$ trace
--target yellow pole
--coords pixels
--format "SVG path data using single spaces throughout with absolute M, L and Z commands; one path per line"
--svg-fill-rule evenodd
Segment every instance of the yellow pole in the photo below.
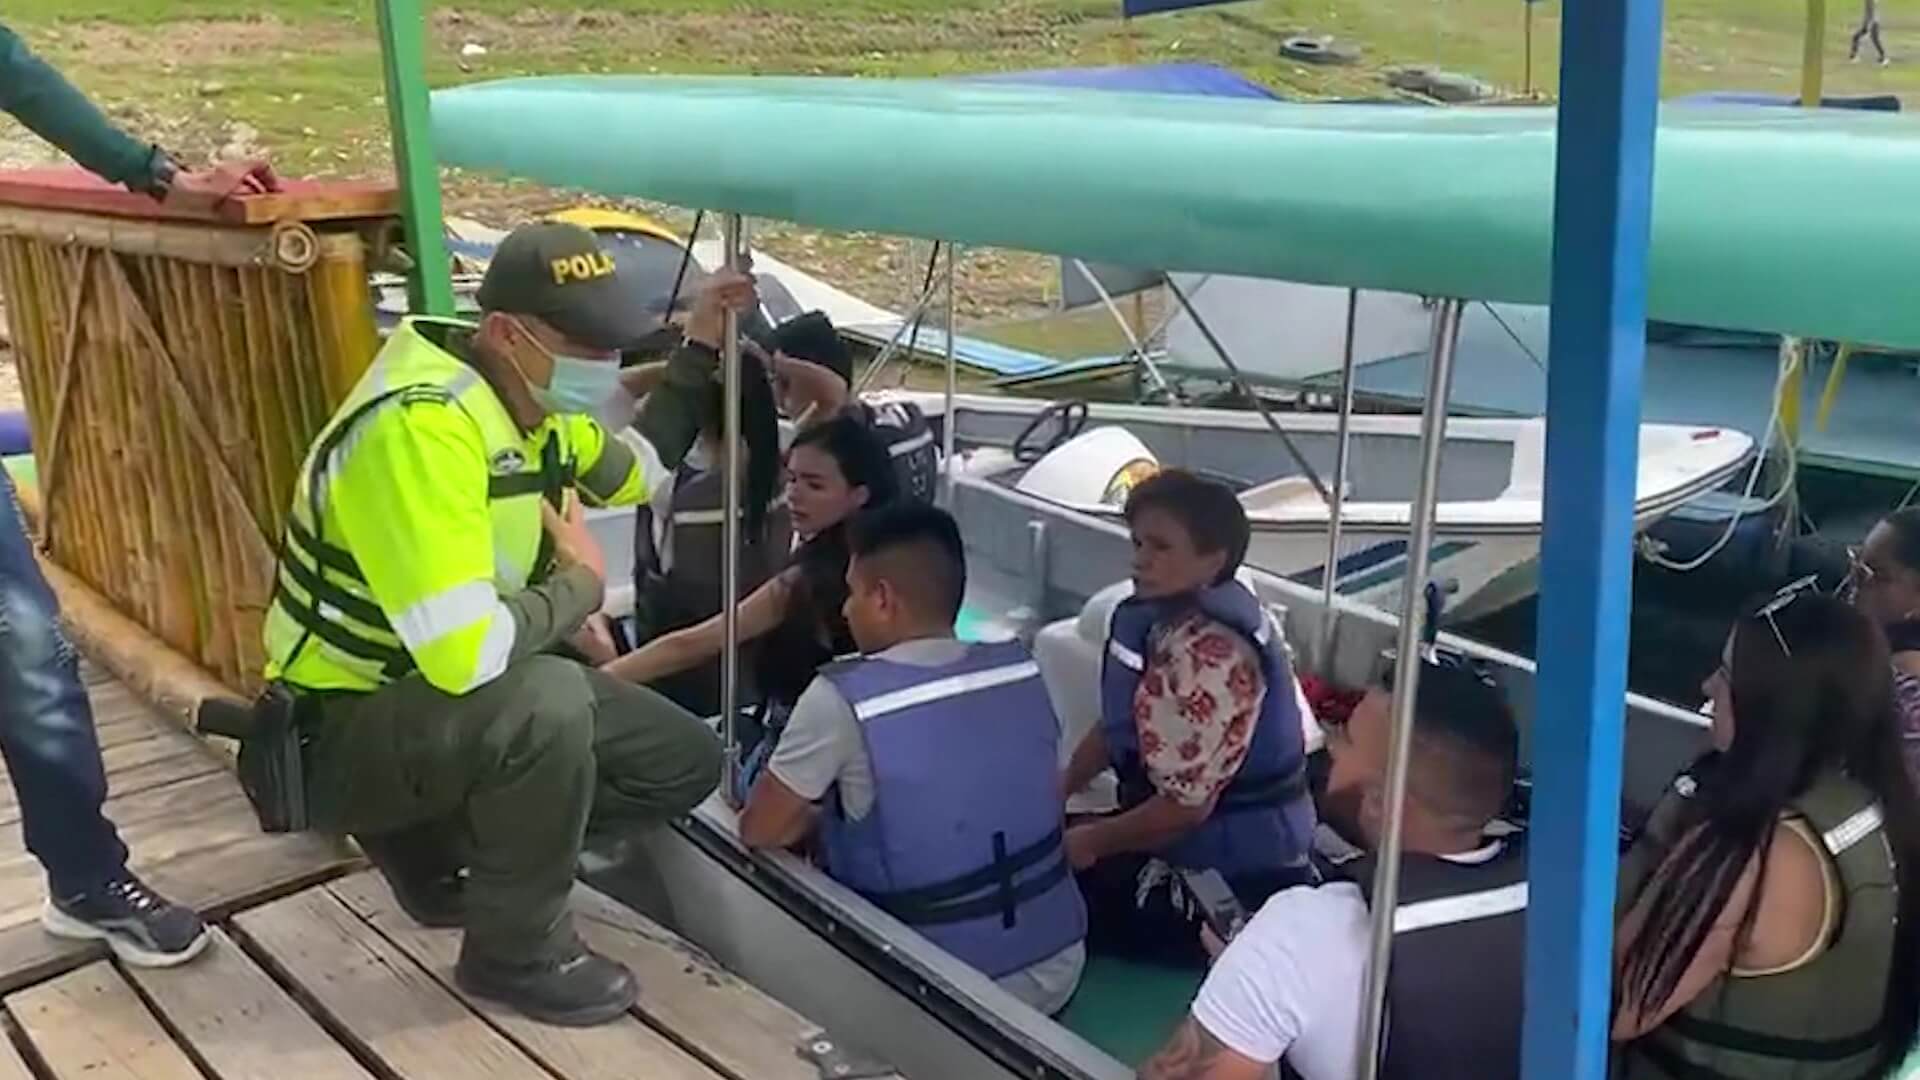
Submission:
M 1824 63 L 1823 59 L 1826 0 L 1807 0 L 1800 102 L 1803 107 L 1818 108 L 1823 96 Z

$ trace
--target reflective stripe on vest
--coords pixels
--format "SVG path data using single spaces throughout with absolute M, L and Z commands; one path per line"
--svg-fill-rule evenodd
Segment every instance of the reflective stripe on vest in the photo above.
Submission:
M 1527 909 L 1529 897 L 1528 883 L 1524 881 L 1494 889 L 1400 905 L 1394 913 L 1393 929 L 1395 934 L 1410 933 L 1435 927 L 1454 925 L 1513 913 Z
M 1040 672 L 1037 662 L 1028 660 L 990 669 L 949 676 L 925 683 L 878 695 L 852 704 L 856 717 L 863 722 L 904 709 L 929 704 L 1010 683 L 1039 678 Z
M 431 320 L 410 320 L 392 336 L 313 447 L 302 470 L 288 518 L 264 633 L 269 676 L 309 690 L 371 690 L 414 668 L 406 642 L 433 643 L 454 632 L 470 633 L 471 671 L 477 685 L 504 669 L 514 633 L 512 617 L 498 597 L 524 587 L 543 573 L 551 557 L 538 506 L 543 495 L 557 505 L 574 472 L 562 424 L 551 419 L 529 435 L 518 430 L 490 388 L 471 367 L 421 334 Z M 330 508 L 342 498 L 389 500 L 399 484 L 434 482 L 399 471 L 379 490 L 335 493 L 331 489 L 377 417 L 392 409 L 427 403 L 456 407 L 475 423 L 488 459 L 493 579 L 458 582 L 432 592 L 402 597 L 406 606 L 391 615 L 373 598 L 359 557 L 341 546 Z M 445 537 L 447 544 L 472 543 L 471 539 Z
M 966 645 L 952 664 L 925 668 L 872 657 L 830 665 L 821 672 L 846 699 L 858 722 L 873 773 L 874 803 L 865 817 L 851 821 L 837 804 L 821 821 L 831 875 L 959 958 L 995 978 L 1048 958 L 1085 936 L 1085 910 L 1064 855 L 1062 810 L 1057 791 L 1058 725 L 1036 663 L 1020 644 Z

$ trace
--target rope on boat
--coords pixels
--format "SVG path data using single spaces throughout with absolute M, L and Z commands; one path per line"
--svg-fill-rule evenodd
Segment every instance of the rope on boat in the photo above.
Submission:
M 1745 516 L 1777 435 L 1786 467 L 1780 487 L 1750 512 L 1763 513 L 1780 504 L 1794 490 L 1797 473 L 1797 440 L 1784 433 L 1783 416 L 1788 389 L 1798 384 L 1796 378 L 1804 362 L 1805 353 L 1802 344 L 1795 339 L 1783 338 L 1772 409 L 1739 502 L 1735 507 L 1722 534 L 1700 554 L 1689 560 L 1676 561 L 1665 558 L 1662 544 L 1644 533 L 1636 536 L 1636 545 L 1641 556 L 1654 565 L 1676 572 L 1690 572 L 1704 566 L 1728 546 Z

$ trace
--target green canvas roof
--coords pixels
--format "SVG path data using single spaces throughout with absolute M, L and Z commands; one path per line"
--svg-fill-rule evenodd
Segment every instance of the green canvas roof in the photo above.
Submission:
M 862 230 L 1038 251 L 1117 263 L 1519 303 L 1548 300 L 1555 135 L 1552 109 L 1307 105 L 952 81 L 598 76 L 528 79 L 470 85 L 434 94 L 433 131 L 444 162 L 561 185 L 840 230 Z M 1920 348 L 1920 122 L 1901 115 L 1678 105 L 1663 111 L 1657 148 L 1648 316 L 1678 322 Z

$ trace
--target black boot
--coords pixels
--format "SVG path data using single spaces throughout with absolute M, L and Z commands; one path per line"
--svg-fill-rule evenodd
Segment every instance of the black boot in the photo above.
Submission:
M 455 982 L 468 993 L 502 1003 L 537 1021 L 558 1026 L 587 1027 L 616 1020 L 637 1002 L 638 982 L 623 965 L 596 954 L 577 942 L 548 961 L 527 964 L 505 963 L 488 958 L 465 943 L 455 969 Z
M 425 830 L 406 830 L 375 835 L 356 834 L 354 839 L 387 882 L 401 908 L 419 924 L 433 928 L 459 928 L 465 923 L 464 877 L 455 856 Z

